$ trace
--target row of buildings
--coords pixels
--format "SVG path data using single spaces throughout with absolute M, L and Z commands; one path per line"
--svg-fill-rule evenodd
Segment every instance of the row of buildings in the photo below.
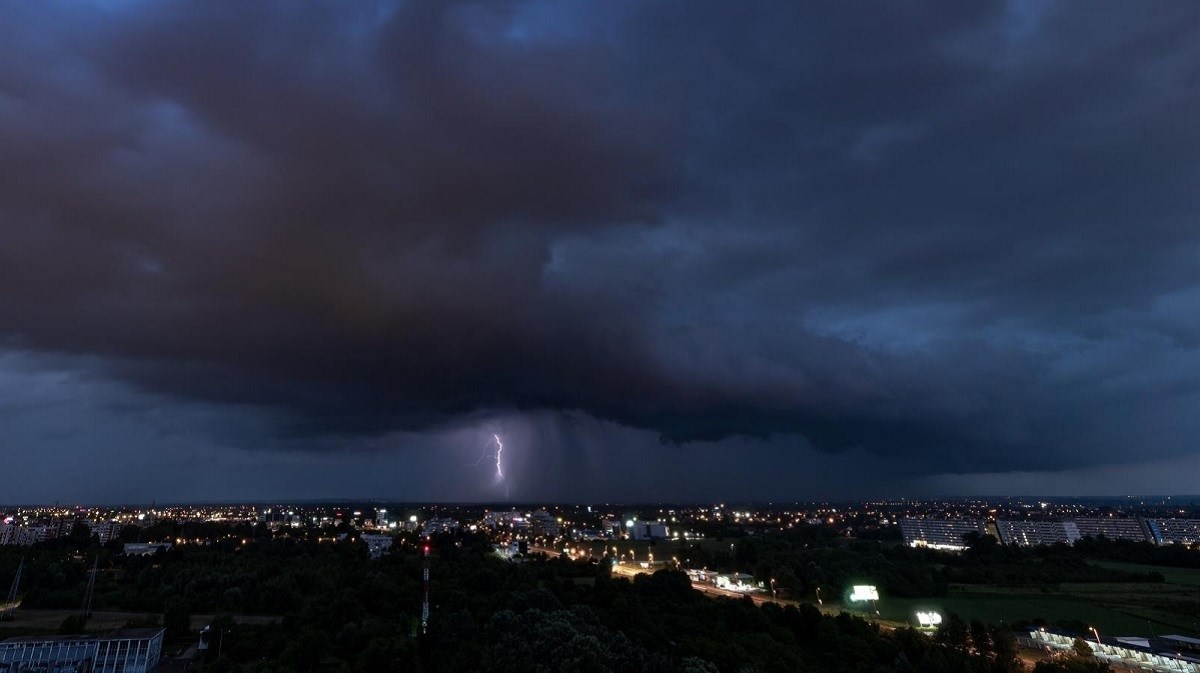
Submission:
M 1101 637 L 1098 633 L 1086 634 L 1076 634 L 1052 628 L 1036 628 L 1030 627 L 1027 637 L 1023 631 L 1018 638 L 1019 642 L 1026 647 L 1053 652 L 1065 653 L 1073 651 L 1077 640 L 1082 640 L 1088 645 L 1096 659 L 1111 666 L 1118 666 L 1124 670 L 1139 670 L 1169 673 L 1200 673 L 1200 639 L 1179 635 L 1169 635 L 1150 637 Z
M 1006 545 L 1025 546 L 1051 545 L 1060 543 L 1071 545 L 1085 537 L 1148 542 L 1159 545 L 1178 544 L 1192 546 L 1200 542 L 1200 519 L 1172 519 L 1097 517 L 1050 520 L 998 520 L 991 522 L 981 519 L 931 519 L 911 517 L 900 520 L 900 526 L 905 543 L 911 546 L 950 550 L 965 549 L 964 537 L 972 533 L 993 535 Z
M 128 524 L 112 521 L 79 521 L 68 519 L 57 521 L 34 523 L 26 523 L 10 518 L 0 523 L 0 545 L 17 545 L 26 546 L 70 535 L 75 526 L 80 523 L 87 527 L 90 535 L 97 536 L 101 544 L 105 544 L 111 540 L 120 536 L 121 529 Z

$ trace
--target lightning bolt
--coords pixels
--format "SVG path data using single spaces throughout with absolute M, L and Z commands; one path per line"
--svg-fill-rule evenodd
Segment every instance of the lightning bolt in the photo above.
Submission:
M 497 448 L 496 453 L 496 470 L 498 479 L 503 479 L 504 475 L 503 474 L 501 458 L 503 450 L 503 444 L 497 433 L 493 435 Z

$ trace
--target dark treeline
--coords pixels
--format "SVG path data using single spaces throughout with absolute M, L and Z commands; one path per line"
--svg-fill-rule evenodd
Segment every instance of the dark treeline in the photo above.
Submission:
M 214 671 L 564 671 L 744 672 L 755 671 L 1012 671 L 1015 642 L 1008 627 L 964 622 L 950 615 L 935 639 L 908 629 L 886 632 L 856 617 L 823 615 L 812 605 L 755 607 L 749 600 L 714 599 L 693 591 L 683 573 L 664 571 L 630 580 L 610 577 L 605 565 L 535 557 L 522 564 L 496 558 L 485 538 L 468 535 L 434 540 L 432 617 L 427 636 L 420 635 L 421 561 L 417 539 L 400 537 L 392 552 L 372 561 L 351 532 L 341 543 L 303 531 L 274 537 L 263 527 L 208 524 L 123 530 L 119 539 L 102 546 L 80 526 L 66 537 L 29 548 L 0 547 L 0 581 L 10 577 L 23 556 L 26 560 L 21 592 L 26 608 L 78 609 L 92 562 L 99 559 L 94 609 L 152 613 L 166 628 L 175 650 L 196 639 L 189 626 L 190 614 L 214 614 L 221 646 L 208 667 Z M 821 586 L 829 602 L 851 581 L 868 581 L 893 596 L 937 596 L 955 582 L 1032 585 L 1088 581 L 1162 581 L 1158 574 L 1131 574 L 1088 565 L 1089 557 L 1142 562 L 1174 557 L 1129 543 L 1085 540 L 1075 547 L 1003 548 L 988 538 L 974 539 L 965 554 L 949 554 L 871 540 L 848 540 L 827 529 L 814 527 L 795 533 L 744 536 L 719 545 L 683 547 L 691 565 L 748 569 L 786 595 L 808 599 Z M 151 556 L 127 556 L 118 552 L 126 538 L 194 541 Z M 1097 670 L 1082 656 L 1039 666 L 1043 672 Z M 253 626 L 234 622 L 240 614 L 281 615 L 279 623 Z M 74 619 L 64 629 L 82 630 L 88 626 Z
M 484 538 L 464 536 L 434 540 L 432 617 L 427 635 L 420 635 L 421 561 L 415 544 L 402 545 L 379 560 L 370 560 L 363 545 L 290 539 L 216 539 L 209 545 L 185 545 L 154 556 L 122 556 L 94 545 L 80 550 L 62 541 L 29 549 L 5 548 L 0 556 L 0 572 L 11 573 L 23 552 L 26 556 L 25 605 L 77 608 L 93 557 L 101 557 L 94 608 L 160 612 L 169 637 L 168 650 L 180 649 L 197 638 L 188 628 L 189 614 L 216 613 L 212 626 L 220 641 L 206 670 L 259 672 L 411 670 L 433 672 L 484 671 L 684 672 L 861 671 L 993 672 L 1014 670 L 1012 636 L 1007 628 L 954 622 L 937 639 L 906 629 L 890 632 L 851 616 L 826 617 L 809 605 L 756 607 L 747 599 L 713 599 L 694 591 L 683 573 L 666 571 L 629 580 L 610 577 L 604 565 L 536 557 L 525 563 L 508 563 L 495 556 Z M 239 625 L 233 618 L 241 612 L 283 615 L 275 625 Z
M 1196 549 L 1178 545 L 1166 545 L 1160 546 L 1147 542 L 1086 538 L 1076 542 L 1074 549 L 1081 554 L 1095 559 L 1179 568 L 1200 568 L 1200 554 Z

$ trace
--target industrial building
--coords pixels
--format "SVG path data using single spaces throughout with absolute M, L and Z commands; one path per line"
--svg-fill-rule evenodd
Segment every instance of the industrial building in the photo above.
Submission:
M 998 520 L 996 524 L 998 533 L 1002 542 L 1007 545 L 1028 546 L 1063 544 L 1072 545 L 1081 538 L 1080 532 L 1074 521 L 1065 520 L 1057 521 L 1038 520 L 1034 521 Z
M 900 520 L 900 525 L 905 544 L 914 547 L 925 547 L 944 550 L 960 551 L 966 548 L 964 537 L 970 533 L 986 534 L 985 521 L 977 519 L 929 519 L 911 517 Z
M 1075 518 L 1074 522 L 1081 537 L 1106 538 L 1112 540 L 1126 540 L 1140 542 L 1153 541 L 1145 520 L 1136 518 L 1097 517 L 1095 518 Z
M 76 635 L 33 637 L 14 637 L 0 642 L 0 673 L 35 671 L 50 673 L 149 673 L 158 663 L 161 657 L 164 629 L 123 629 L 104 635 Z
M 1200 519 L 1148 519 L 1147 524 L 1153 540 L 1157 544 L 1161 545 L 1168 544 L 1181 544 L 1191 546 L 1200 543 Z

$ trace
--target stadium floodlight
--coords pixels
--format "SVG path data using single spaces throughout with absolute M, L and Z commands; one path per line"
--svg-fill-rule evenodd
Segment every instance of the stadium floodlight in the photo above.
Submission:
M 930 628 L 939 626 L 942 622 L 942 617 L 939 612 L 929 611 L 916 611 L 916 616 L 919 626 L 923 628 Z
M 853 585 L 849 600 L 853 602 L 874 601 L 880 600 L 876 586 L 871 585 Z

